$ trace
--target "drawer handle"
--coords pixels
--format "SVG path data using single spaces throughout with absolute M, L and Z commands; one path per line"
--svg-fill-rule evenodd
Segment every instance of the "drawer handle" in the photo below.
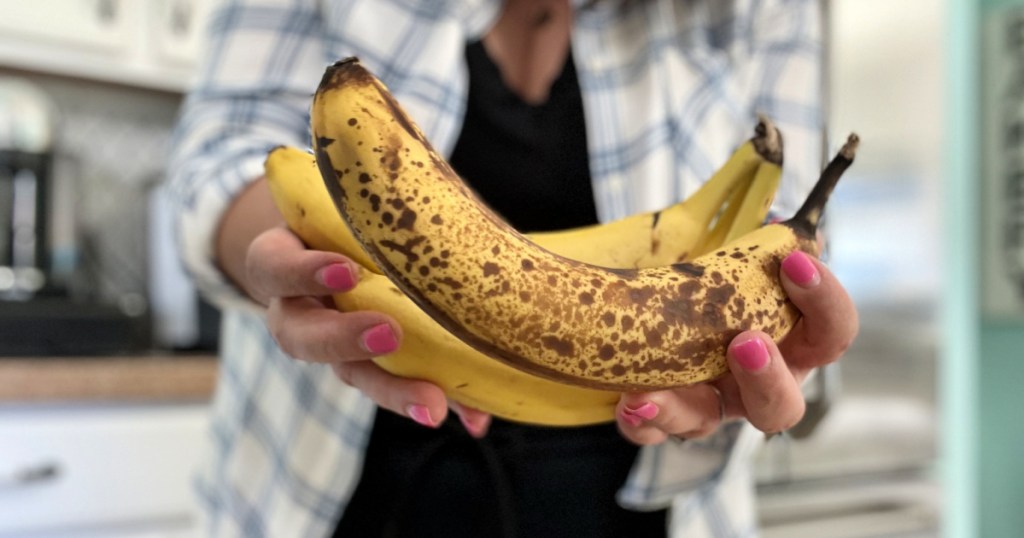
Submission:
M 0 489 L 12 489 L 28 487 L 56 480 L 61 475 L 60 466 L 54 462 L 45 462 L 39 464 L 26 466 L 8 473 L 0 474 Z

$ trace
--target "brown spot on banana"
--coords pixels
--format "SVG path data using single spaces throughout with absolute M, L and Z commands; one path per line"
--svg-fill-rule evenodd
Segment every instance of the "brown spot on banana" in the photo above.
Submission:
M 797 247 L 814 253 L 813 229 L 820 211 L 801 211 L 811 219 L 763 227 L 730 245 L 749 253 L 743 263 L 719 251 L 689 263 L 639 270 L 602 268 L 563 258 L 535 245 L 496 216 L 469 191 L 441 157 L 437 155 L 379 81 L 364 75 L 330 74 L 338 70 L 364 70 L 354 61 L 330 67 L 314 100 L 312 115 L 315 140 L 334 140 L 317 151 L 324 180 L 340 213 L 384 273 L 442 326 L 482 352 L 528 372 L 568 383 L 613 390 L 649 390 L 690 384 L 716 377 L 726 371 L 725 352 L 730 339 L 741 331 L 760 328 L 781 339 L 798 318 L 778 282 L 778 259 Z M 377 227 L 381 217 L 371 197 L 408 199 L 407 209 L 414 215 L 427 209 L 418 202 L 429 195 L 431 215 L 443 215 L 444 225 L 425 219 L 407 227 Z M 364 184 L 372 192 L 369 198 L 346 196 L 356 178 L 333 172 L 357 160 L 367 164 L 369 176 L 390 178 Z M 449 266 L 422 272 L 418 266 L 428 264 L 427 249 L 439 251 Z M 602 301 L 580 301 L 580 285 L 589 282 Z M 404 158 L 383 162 L 368 157 L 389 147 Z M 727 306 L 738 297 L 746 304 L 753 311 L 737 317 Z M 734 275 L 733 283 L 714 282 L 714 273 Z M 358 118 L 358 131 L 335 118 Z M 832 170 L 832 183 L 849 163 L 849 159 Z M 423 169 L 410 163 L 429 163 Z

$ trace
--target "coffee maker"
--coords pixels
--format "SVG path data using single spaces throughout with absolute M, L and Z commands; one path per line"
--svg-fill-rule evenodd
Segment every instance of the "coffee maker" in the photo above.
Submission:
M 50 194 L 53 162 L 53 138 L 55 123 L 55 107 L 38 91 L 27 83 L 15 81 L 7 81 L 0 85 L 0 301 L 23 301 L 54 291 L 56 282 L 49 278 L 52 272 L 49 239 Z
M 68 166 L 61 166 L 60 116 L 57 104 L 39 87 L 25 79 L 0 77 L 0 357 L 52 357 L 120 355 L 145 351 L 149 348 L 150 334 L 148 312 L 144 305 L 130 309 L 101 299 L 88 282 L 83 285 L 77 255 L 65 243 L 68 235 L 74 236 L 78 230 L 73 209 L 53 202 L 67 199 Z M 60 169 L 62 181 L 55 174 Z

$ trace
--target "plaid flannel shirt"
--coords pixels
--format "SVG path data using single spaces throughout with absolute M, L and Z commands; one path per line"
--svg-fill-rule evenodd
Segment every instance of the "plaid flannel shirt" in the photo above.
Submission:
M 178 214 L 178 236 L 184 262 L 203 292 L 224 309 L 220 380 L 213 402 L 210 450 L 195 482 L 207 515 L 207 531 L 216 536 L 324 537 L 330 534 L 358 480 L 375 404 L 337 380 L 327 367 L 293 360 L 279 350 L 265 328 L 262 313 L 231 286 L 213 263 L 213 237 L 219 218 L 236 194 L 261 173 L 266 151 L 279 144 L 309 147 L 308 106 L 325 66 L 341 57 L 356 56 L 381 77 L 440 151 L 449 154 L 459 134 L 467 88 L 464 43 L 482 36 L 500 13 L 500 0 L 227 0 L 214 11 L 199 80 L 186 99 L 175 136 L 168 178 Z M 583 96 L 593 187 L 600 218 L 605 221 L 667 205 L 692 193 L 751 131 L 757 113 L 767 114 L 783 131 L 787 150 L 784 177 L 774 212 L 792 214 L 820 169 L 822 115 L 820 103 L 822 55 L 818 0 L 699 0 L 577 1 L 571 47 Z M 751 459 L 762 437 L 748 425 L 734 422 L 706 441 L 671 442 L 643 448 L 618 496 L 620 504 L 638 509 L 670 507 L 671 536 L 748 536 L 757 534 Z

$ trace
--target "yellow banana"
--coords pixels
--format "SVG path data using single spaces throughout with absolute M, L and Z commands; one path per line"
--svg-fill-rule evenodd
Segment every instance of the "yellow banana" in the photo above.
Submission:
M 735 189 L 713 225 L 698 241 L 691 254 L 690 259 L 703 255 L 730 242 L 762 225 L 777 192 L 782 173 L 780 159 L 767 160 L 760 164 L 753 180 L 749 183 Z M 765 130 L 762 126 L 770 126 L 766 119 L 762 119 L 758 127 L 758 133 L 775 133 L 774 129 Z M 779 146 L 780 142 L 767 138 L 766 143 L 772 147 Z M 769 138 L 778 134 L 767 134 Z
M 758 169 L 754 179 L 739 206 L 736 217 L 729 224 L 728 232 L 723 240 L 717 245 L 711 244 L 709 250 L 699 253 L 695 258 L 723 245 L 732 243 L 762 225 L 772 205 L 782 177 L 781 167 L 771 162 L 766 162 Z
M 709 236 L 719 230 L 742 229 L 749 231 L 759 226 L 766 215 L 781 176 L 781 142 L 775 129 L 765 118 L 758 125 L 756 136 L 742 144 L 702 187 L 687 199 L 659 211 L 640 213 L 612 222 L 553 232 L 539 232 L 528 234 L 532 241 L 563 256 L 590 264 L 622 268 L 659 266 L 686 260 L 693 256 L 698 245 L 721 246 L 725 233 L 717 232 L 717 242 L 709 241 Z M 345 253 L 362 266 L 376 273 L 380 271 L 338 215 L 331 201 L 312 155 L 298 148 L 283 146 L 271 150 L 265 163 L 265 169 L 278 206 L 292 230 L 314 248 Z M 738 211 L 757 176 L 770 191 L 761 187 L 759 203 L 767 199 L 768 204 L 746 214 Z M 727 204 L 723 214 L 718 217 L 722 204 Z M 331 211 L 319 211 L 321 204 Z M 714 227 L 710 226 L 717 215 Z
M 814 233 L 820 213 L 834 184 L 852 160 L 858 140 L 853 136 L 823 173 L 803 208 L 789 221 L 759 228 L 728 245 L 688 262 L 642 269 L 612 269 L 579 262 L 554 254 L 515 231 L 477 200 L 392 97 L 384 85 L 352 58 L 330 66 L 315 94 L 311 114 L 316 160 L 331 198 L 358 241 L 392 282 L 448 331 L 480 351 L 524 371 L 559 382 L 612 391 L 659 389 L 695 383 L 716 377 L 726 371 L 725 351 L 731 338 L 743 330 L 759 329 L 780 340 L 799 317 L 777 280 L 780 259 L 796 248 L 815 253 Z
M 290 228 L 312 248 L 344 253 L 368 270 L 361 272 L 359 286 L 350 292 L 334 296 L 336 305 L 343 310 L 373 310 L 389 312 L 404 329 L 403 345 L 397 352 L 374 360 L 394 375 L 433 381 L 455 400 L 509 420 L 557 426 L 587 424 L 611 420 L 619 393 L 572 386 L 540 378 L 488 358 L 448 333 L 381 275 L 341 219 L 332 202 L 311 154 L 293 147 L 281 146 L 271 151 L 264 166 L 273 198 Z M 687 200 L 658 212 L 634 215 L 609 224 L 531 235 L 538 243 L 562 254 L 569 253 L 592 263 L 623 267 L 661 265 L 684 257 L 707 232 L 709 222 L 727 197 L 733 205 L 743 202 L 735 193 L 745 194 L 756 176 L 780 175 L 781 152 L 779 141 L 763 143 L 765 134 L 775 130 L 763 119 L 756 137 L 742 145 L 706 184 Z M 767 212 L 767 206 L 747 224 L 751 230 L 757 227 Z
M 445 330 L 403 294 L 387 277 L 382 275 L 352 236 L 333 205 L 311 155 L 299 149 L 281 146 L 270 153 L 265 164 L 266 176 L 275 202 L 290 228 L 311 248 L 343 253 L 361 265 L 358 285 L 350 291 L 333 295 L 336 307 L 344 311 L 369 310 L 387 312 L 403 329 L 403 342 L 397 351 L 373 360 L 388 372 L 402 377 L 427 380 L 441 387 L 451 399 L 508 420 L 552 426 L 572 426 L 611 421 L 619 393 L 562 384 L 527 374 L 483 355 Z

